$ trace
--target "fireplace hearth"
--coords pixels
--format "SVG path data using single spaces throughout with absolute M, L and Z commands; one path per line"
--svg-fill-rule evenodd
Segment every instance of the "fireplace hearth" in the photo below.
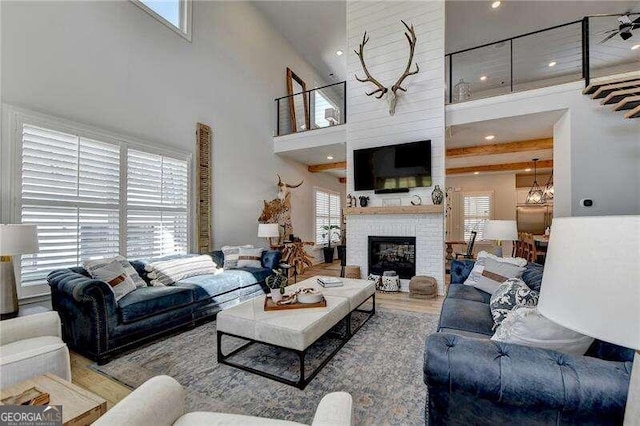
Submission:
M 379 236 L 368 236 L 368 270 L 370 274 L 382 275 L 384 271 L 395 270 L 399 277 L 403 279 L 410 279 L 415 276 L 416 266 L 416 237 Z

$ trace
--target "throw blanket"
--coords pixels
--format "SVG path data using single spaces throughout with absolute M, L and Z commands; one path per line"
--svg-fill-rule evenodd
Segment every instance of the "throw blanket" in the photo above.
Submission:
M 185 278 L 201 275 L 216 274 L 222 272 L 222 269 L 217 269 L 216 265 L 208 254 L 200 256 L 181 258 L 171 260 L 154 262 L 147 264 L 144 268 L 149 272 L 148 276 L 151 280 L 151 285 L 156 286 L 163 286 L 170 285 Z

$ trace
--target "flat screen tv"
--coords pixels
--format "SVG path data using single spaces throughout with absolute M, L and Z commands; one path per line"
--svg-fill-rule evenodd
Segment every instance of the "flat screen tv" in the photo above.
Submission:
M 364 149 L 354 150 L 354 185 L 356 191 L 370 190 L 381 191 L 387 191 L 400 190 L 417 187 L 428 187 L 432 185 L 431 172 L 431 140 Z

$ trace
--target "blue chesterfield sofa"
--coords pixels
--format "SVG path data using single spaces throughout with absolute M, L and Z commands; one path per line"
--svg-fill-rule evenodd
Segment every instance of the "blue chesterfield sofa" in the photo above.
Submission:
M 511 425 L 622 425 L 634 351 L 596 340 L 584 356 L 569 355 L 549 350 L 491 341 L 493 323 L 489 306 L 490 294 L 462 284 L 468 276 L 475 263 L 469 260 L 451 262 L 451 281 L 442 309 L 437 333 L 429 335 L 426 340 L 424 358 L 424 382 L 429 387 L 425 410 L 425 421 L 431 425 L 469 425 L 474 424 Z M 529 263 L 523 275 L 523 280 L 531 288 L 539 291 L 542 279 L 542 265 Z
M 116 303 L 114 294 L 105 282 L 93 279 L 83 268 L 77 267 L 53 271 L 48 276 L 53 308 L 59 313 L 62 324 L 63 339 L 73 350 L 103 364 L 117 354 L 152 339 L 185 326 L 193 326 L 200 320 L 212 319 L 222 309 L 266 293 L 265 278 L 280 264 L 280 251 L 264 251 L 261 260 L 262 267 L 230 269 L 215 275 L 204 275 L 187 278 L 171 286 L 139 288 L 125 296 Z M 149 282 L 145 268 L 146 261 L 130 261 L 131 264 L 145 281 Z M 217 265 L 223 265 L 224 255 L 220 250 L 210 254 Z

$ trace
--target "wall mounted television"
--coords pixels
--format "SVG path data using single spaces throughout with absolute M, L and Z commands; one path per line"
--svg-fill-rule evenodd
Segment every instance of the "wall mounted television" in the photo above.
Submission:
M 409 188 L 422 187 L 428 187 L 432 185 L 431 170 L 431 140 L 430 140 L 364 149 L 354 150 L 354 187 L 355 191 L 374 190 L 378 192 L 406 192 Z

